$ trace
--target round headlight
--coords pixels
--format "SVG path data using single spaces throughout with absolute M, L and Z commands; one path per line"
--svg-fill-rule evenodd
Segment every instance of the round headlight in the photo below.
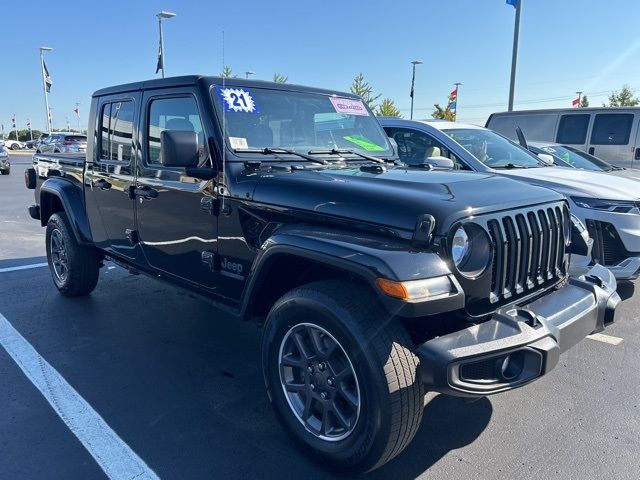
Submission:
M 464 276 L 468 278 L 475 278 L 482 274 L 491 262 L 493 252 L 492 251 L 491 242 L 486 231 L 478 225 L 471 223 L 458 227 L 453 236 L 451 246 L 451 256 L 456 269 Z
M 459 267 L 461 263 L 465 260 L 468 255 L 470 251 L 470 245 L 468 235 L 463 227 L 459 227 L 455 233 L 452 242 L 452 259 L 456 267 Z

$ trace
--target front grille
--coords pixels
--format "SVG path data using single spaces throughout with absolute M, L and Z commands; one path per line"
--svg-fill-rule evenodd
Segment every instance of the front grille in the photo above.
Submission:
M 611 223 L 592 220 L 587 220 L 587 229 L 591 237 L 594 241 L 592 252 L 592 257 L 595 262 L 607 266 L 612 266 L 617 264 L 631 255 L 624 246 L 615 228 Z
M 532 293 L 542 285 L 561 279 L 566 275 L 565 240 L 568 234 L 565 230 L 570 215 L 565 205 L 558 205 L 527 210 L 500 216 L 493 216 L 485 223 L 492 241 L 494 253 L 491 269 L 492 273 L 491 282 L 490 303 L 494 304 Z

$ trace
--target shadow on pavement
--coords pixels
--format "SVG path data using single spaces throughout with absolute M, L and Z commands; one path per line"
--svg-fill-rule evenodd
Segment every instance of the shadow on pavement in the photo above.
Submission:
M 486 428 L 491 418 L 493 410 L 491 403 L 486 397 L 472 403 L 468 403 L 459 398 L 442 395 L 438 395 L 426 405 L 421 426 L 416 436 L 406 450 L 388 464 L 367 476 L 367 478 L 376 479 L 392 478 L 400 480 L 417 478 L 452 450 L 461 448 L 474 442 Z

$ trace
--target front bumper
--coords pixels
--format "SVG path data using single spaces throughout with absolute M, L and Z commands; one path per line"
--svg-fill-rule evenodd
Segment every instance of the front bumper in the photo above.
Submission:
M 614 311 L 621 299 L 616 292 L 616 279 L 606 268 L 596 264 L 584 277 L 570 279 L 565 286 L 525 306 L 509 306 L 497 311 L 490 320 L 457 332 L 433 339 L 419 346 L 416 351 L 420 359 L 420 373 L 422 381 L 428 390 L 464 397 L 480 397 L 513 389 L 528 384 L 552 370 L 558 362 L 560 354 L 578 343 L 589 334 L 603 330 L 605 325 L 613 321 Z

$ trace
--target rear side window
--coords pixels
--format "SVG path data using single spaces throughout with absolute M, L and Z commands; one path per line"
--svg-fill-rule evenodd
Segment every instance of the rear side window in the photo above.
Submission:
M 118 101 L 104 104 L 100 124 L 100 159 L 127 162 L 132 159 L 132 144 L 134 109 L 133 102 L 129 101 Z
M 560 120 L 556 141 L 556 142 L 566 144 L 584 144 L 586 141 L 587 130 L 590 118 L 590 114 L 571 114 L 569 115 L 563 115 Z
M 634 116 L 633 114 L 597 114 L 595 120 L 590 143 L 594 145 L 624 145 L 628 144 Z
M 196 102 L 194 98 L 190 97 L 162 98 L 152 100 L 149 108 L 148 131 L 148 156 L 147 163 L 156 165 L 161 164 L 161 132 L 165 130 L 191 131 L 196 133 L 198 138 L 200 155 L 200 165 L 207 159 L 205 144 L 205 137 L 202 124 Z
M 84 136 L 79 136 L 75 135 L 77 136 L 67 136 L 65 137 L 65 141 L 80 142 L 86 142 L 86 137 Z

